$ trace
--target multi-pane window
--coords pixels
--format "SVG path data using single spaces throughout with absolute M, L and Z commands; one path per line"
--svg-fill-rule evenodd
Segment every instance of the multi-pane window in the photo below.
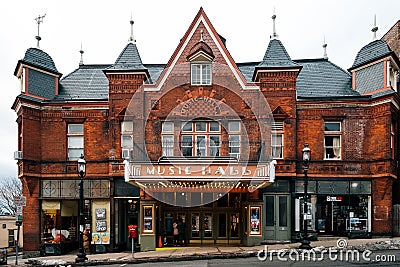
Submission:
M 133 121 L 126 120 L 122 122 L 121 123 L 121 142 L 122 154 L 122 158 L 126 158 L 127 159 L 131 157 L 131 153 L 133 146 Z
M 162 125 L 162 141 L 161 139 L 162 145 L 162 156 L 173 156 L 174 144 L 174 124 L 173 122 L 165 121 Z
M 324 150 L 325 152 L 324 159 L 334 159 L 336 160 L 341 159 L 341 122 L 325 122 L 324 125 Z
M 221 128 L 219 122 L 213 122 L 198 121 L 194 122 L 189 122 L 185 123 L 182 127 L 181 144 L 182 156 L 196 156 L 200 157 L 209 156 L 220 156 L 220 149 L 221 143 L 220 136 Z
M 207 85 L 211 84 L 211 64 L 209 63 L 205 63 L 201 64 L 191 64 L 191 84 L 196 85 Z
M 240 128 L 240 122 L 238 121 L 232 121 L 228 123 L 229 143 L 229 156 L 234 157 L 236 157 L 238 160 L 240 157 L 240 147 L 241 143 Z
M 68 140 L 68 160 L 76 160 L 80 158 L 80 156 L 84 154 L 84 129 L 83 124 L 68 124 L 68 130 L 67 134 Z
M 283 121 L 276 121 L 278 122 L 273 122 L 271 126 L 271 156 L 274 158 L 278 159 L 282 159 L 283 157 L 284 137 L 284 132 Z

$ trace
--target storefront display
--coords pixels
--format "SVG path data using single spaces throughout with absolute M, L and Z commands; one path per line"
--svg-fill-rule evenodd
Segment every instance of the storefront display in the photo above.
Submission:
M 250 235 L 261 235 L 261 221 L 260 217 L 261 213 L 261 206 L 250 206 Z
M 351 232 L 370 232 L 371 200 L 371 181 L 360 181 L 348 180 L 346 181 L 313 181 L 310 191 L 312 192 L 309 198 L 309 208 L 307 212 L 309 226 L 309 230 L 321 233 L 340 235 L 350 235 Z M 299 193 L 298 197 L 295 202 L 298 202 L 297 209 L 303 207 L 303 202 L 301 191 L 301 182 L 297 180 L 296 187 Z M 295 216 L 299 221 L 295 230 L 298 231 L 303 228 L 303 221 L 298 218 L 300 214 Z M 301 209 L 300 213 L 304 214 Z
M 152 205 L 144 205 L 143 208 L 143 233 L 147 233 L 151 234 L 154 233 L 154 228 L 153 230 L 154 224 L 154 216 L 153 218 L 154 212 L 154 206 Z

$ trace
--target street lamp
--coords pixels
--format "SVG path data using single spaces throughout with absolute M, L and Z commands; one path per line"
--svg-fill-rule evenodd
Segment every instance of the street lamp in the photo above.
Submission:
M 307 218 L 308 210 L 308 191 L 307 193 L 308 187 L 308 174 L 309 164 L 311 156 L 311 151 L 307 144 L 305 144 L 303 149 L 302 152 L 303 163 L 304 169 L 304 195 L 303 199 L 304 203 L 304 210 L 303 214 L 304 224 L 304 231 L 303 238 L 301 242 L 300 249 L 311 249 L 310 241 L 308 238 L 308 222 Z
M 80 178 L 79 191 L 79 214 L 78 218 L 79 230 L 79 251 L 75 260 L 76 263 L 85 262 L 83 261 L 87 260 L 86 254 L 83 247 L 83 243 L 84 221 L 83 212 L 84 208 L 83 183 L 83 178 L 85 177 L 86 173 L 86 162 L 84 159 L 84 157 L 82 153 L 80 158 L 77 162 L 77 166 L 78 174 Z

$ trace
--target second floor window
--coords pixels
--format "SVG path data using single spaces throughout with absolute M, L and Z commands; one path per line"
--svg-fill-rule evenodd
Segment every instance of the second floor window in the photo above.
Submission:
M 122 122 L 121 123 L 121 142 L 122 154 L 122 158 L 126 159 L 131 158 L 131 153 L 133 146 L 133 121 L 126 120 Z
M 191 64 L 191 84 L 194 85 L 207 85 L 211 84 L 211 64 L 209 63 L 205 63 L 201 64 L 195 63 L 197 64 Z
M 81 157 L 80 156 L 84 154 L 84 129 L 83 124 L 68 124 L 68 130 L 67 134 L 68 142 L 68 160 L 77 160 Z
M 220 156 L 220 150 L 221 142 L 220 138 L 221 128 L 219 122 L 209 122 L 198 121 L 194 122 L 188 122 L 182 126 L 181 145 L 182 156 L 196 156 L 198 157 L 211 156 L 213 157 Z
M 167 121 L 162 123 L 162 135 L 161 139 L 162 145 L 162 156 L 173 156 L 174 146 L 174 123 L 172 122 Z
M 229 143 L 229 156 L 234 157 L 238 159 L 240 158 L 241 137 L 240 132 L 240 122 L 238 121 L 232 121 L 228 123 Z
M 271 153 L 272 157 L 278 159 L 282 159 L 283 157 L 284 137 L 284 130 L 283 121 L 279 121 L 281 122 L 274 122 L 271 126 Z
M 337 160 L 341 159 L 341 122 L 325 122 L 324 125 L 324 153 L 325 151 L 324 159 L 330 159 Z

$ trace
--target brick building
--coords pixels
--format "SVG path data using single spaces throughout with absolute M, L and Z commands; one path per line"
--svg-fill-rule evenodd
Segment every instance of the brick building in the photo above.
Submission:
M 219 35 L 204 11 L 200 9 L 167 64 L 143 64 L 137 46 L 132 37 L 113 65 L 89 65 L 81 63 L 78 69 L 63 77 L 48 54 L 37 48 L 29 48 L 17 65 L 15 75 L 21 80 L 21 94 L 16 98 L 13 108 L 17 114 L 19 150 L 17 154 L 19 173 L 27 203 L 24 213 L 24 249 L 48 254 L 61 253 L 77 244 L 78 182 L 76 161 L 82 153 L 87 163 L 87 173 L 84 181 L 86 226 L 92 231 L 92 247 L 94 251 L 128 249 L 127 225 L 139 225 L 139 242 L 142 250 L 151 250 L 161 244 L 173 245 L 173 221 L 180 220 L 186 222 L 185 237 L 189 243 L 210 244 L 219 243 L 253 245 L 266 240 L 297 240 L 303 227 L 303 189 L 302 148 L 307 142 L 312 151 L 309 178 L 307 228 L 320 234 L 346 235 L 356 233 L 391 235 L 392 190 L 397 174 L 399 99 L 397 94 L 399 59 L 384 40 L 376 40 L 361 48 L 348 72 L 325 58 L 292 60 L 274 31 L 261 62 L 236 63 L 229 53 L 224 38 Z

